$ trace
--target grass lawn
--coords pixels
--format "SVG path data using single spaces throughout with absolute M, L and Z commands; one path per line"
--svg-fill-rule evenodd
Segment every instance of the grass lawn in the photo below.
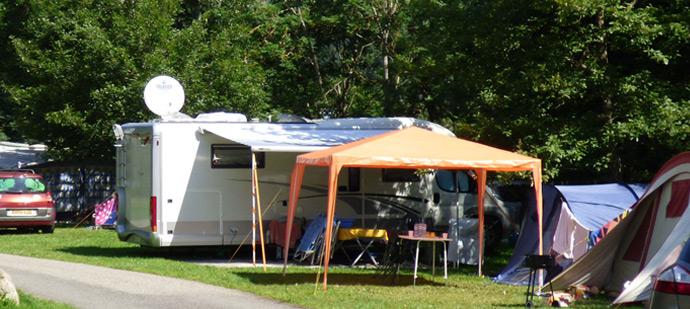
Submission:
M 192 264 L 171 258 L 180 254 L 163 249 L 144 248 L 119 241 L 114 231 L 60 228 L 53 234 L 18 234 L 3 232 L 0 236 L 0 252 L 4 253 L 60 260 L 156 274 L 198 281 L 214 285 L 237 289 L 309 308 L 334 308 L 427 307 L 482 308 L 505 307 L 524 307 L 525 287 L 519 287 L 495 284 L 489 278 L 476 276 L 476 268 L 472 267 L 450 270 L 447 282 L 440 275 L 433 278 L 429 272 L 423 272 L 416 286 L 412 286 L 412 276 L 410 271 L 404 271 L 397 285 L 391 287 L 389 279 L 379 275 L 373 269 L 355 269 L 347 267 L 332 267 L 329 273 L 329 290 L 324 292 L 316 288 L 315 282 L 317 269 L 290 266 L 288 276 L 281 276 L 282 269 L 270 268 L 265 273 L 259 268 L 221 268 Z M 487 259 L 486 269 L 488 273 L 495 272 L 506 262 L 509 251 Z M 578 303 L 576 308 L 604 308 L 610 302 L 606 299 L 594 299 Z M 219 257 L 207 251 L 208 257 Z M 223 256 L 228 257 L 227 252 L 222 252 Z
M 38 298 L 22 292 L 18 290 L 20 298 L 20 305 L 18 306 L 13 303 L 6 301 L 0 301 L 0 308 L 6 308 L 11 309 L 15 308 L 20 309 L 65 309 L 74 308 L 68 305 L 50 301 Z

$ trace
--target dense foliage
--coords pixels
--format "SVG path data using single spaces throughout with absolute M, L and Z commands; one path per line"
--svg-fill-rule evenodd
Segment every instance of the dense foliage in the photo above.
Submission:
M 194 1 L 176 0 L 72 1 L 21 0 L 0 2 L 0 139 L 47 142 L 55 159 L 93 159 L 113 157 L 111 124 L 154 118 L 144 107 L 141 93 L 147 80 L 162 73 L 180 79 L 188 96 L 183 112 L 193 115 L 203 111 L 225 110 L 262 118 L 279 113 L 294 113 L 309 117 L 374 116 L 410 116 L 428 119 L 449 127 L 460 136 L 542 158 L 547 179 L 561 181 L 645 181 L 670 155 L 690 149 L 690 19 L 688 1 L 533 0 L 412 0 Z

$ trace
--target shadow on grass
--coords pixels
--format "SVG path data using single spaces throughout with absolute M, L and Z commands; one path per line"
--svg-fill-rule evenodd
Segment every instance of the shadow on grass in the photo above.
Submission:
M 389 286 L 413 286 L 413 279 L 412 275 L 399 275 L 397 282 L 393 282 L 392 277 L 373 273 L 328 273 L 328 285 L 366 285 Z M 272 285 L 301 284 L 316 283 L 316 278 L 315 273 L 288 273 L 284 276 L 280 273 L 244 272 L 239 272 L 237 275 L 246 279 L 253 284 L 262 285 Z M 429 280 L 422 278 L 418 278 L 416 282 L 417 286 L 445 286 L 445 284 Z M 323 278 L 321 273 L 319 285 Z
M 237 247 L 229 246 L 209 246 L 171 247 L 153 248 L 155 247 L 131 246 L 123 247 L 80 246 L 63 247 L 56 250 L 70 254 L 95 257 L 123 257 L 146 258 L 161 258 L 178 261 L 193 260 L 228 260 Z M 251 260 L 251 251 L 247 250 L 241 250 L 234 260 Z
M 168 258 L 172 256 L 171 250 L 167 250 L 164 248 L 132 247 L 107 247 L 85 246 L 79 246 L 75 247 L 67 247 L 55 249 L 58 251 L 75 255 L 94 257 L 122 257 L 145 258 Z
M 94 257 L 118 257 L 141 258 L 158 258 L 174 260 L 191 256 L 195 256 L 220 252 L 208 249 L 190 248 L 185 249 L 177 248 L 120 247 L 122 248 L 87 246 L 60 248 L 56 250 L 75 255 Z M 390 286 L 413 286 L 413 275 L 399 274 L 396 281 L 390 276 L 379 274 L 374 271 L 367 271 L 344 269 L 329 272 L 328 284 L 347 285 L 367 285 Z M 254 271 L 238 268 L 235 274 L 257 285 L 275 285 L 316 283 L 316 270 L 306 271 L 294 270 L 296 266 L 291 266 L 292 270 L 284 276 L 280 272 L 270 273 L 264 273 L 258 270 Z M 446 286 L 447 284 L 438 282 L 421 277 L 416 280 L 416 285 L 423 286 Z M 350 273 L 342 273 L 343 270 Z
M 37 228 L 20 228 L 12 229 L 9 228 L 5 229 L 0 229 L 0 235 L 14 235 L 35 234 L 42 234 L 51 235 L 44 233 L 40 232 Z

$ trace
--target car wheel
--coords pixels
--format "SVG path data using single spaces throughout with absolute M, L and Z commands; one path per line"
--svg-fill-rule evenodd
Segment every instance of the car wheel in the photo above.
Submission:
M 47 233 L 52 234 L 54 231 L 54 226 L 49 226 L 51 227 L 45 227 L 41 228 L 41 232 L 43 233 Z

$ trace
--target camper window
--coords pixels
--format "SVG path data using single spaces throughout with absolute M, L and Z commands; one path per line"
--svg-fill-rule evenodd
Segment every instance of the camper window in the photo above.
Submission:
M 237 145 L 227 145 L 215 144 L 211 146 L 211 168 L 251 168 L 251 150 L 249 147 Z M 265 153 L 261 152 L 255 152 L 257 168 L 264 168 L 265 164 Z
M 472 190 L 473 188 L 474 182 L 466 172 L 458 172 L 458 184 L 459 192 L 468 193 L 477 190 Z
M 441 190 L 449 192 L 472 193 L 476 193 L 476 182 L 464 171 L 458 171 L 438 170 L 435 177 L 438 186 Z
M 413 169 L 382 169 L 382 182 L 418 182 L 422 179 L 415 172 L 417 171 Z
M 360 168 L 348 168 L 348 188 L 350 192 L 358 192 L 360 189 L 360 176 L 361 172 Z
M 438 170 L 435 177 L 439 188 L 444 191 L 451 192 L 456 192 L 455 172 L 444 170 Z

